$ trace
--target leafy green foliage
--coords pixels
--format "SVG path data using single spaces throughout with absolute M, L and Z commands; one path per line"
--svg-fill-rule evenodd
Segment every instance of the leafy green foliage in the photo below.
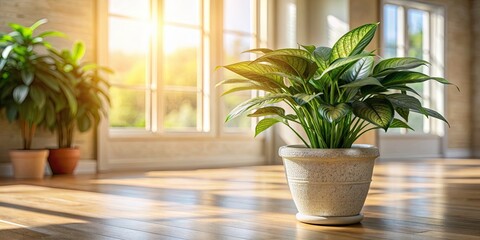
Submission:
M 46 37 L 53 36 L 64 36 L 59 32 L 53 31 L 38 33 L 34 31 L 40 26 L 46 23 L 45 18 L 38 21 L 29 27 L 13 23 L 9 25 L 13 32 L 0 34 L 0 109 L 5 109 L 6 116 L 9 121 L 18 121 L 22 129 L 23 149 L 30 149 L 35 131 L 38 126 L 45 127 L 52 122 L 50 117 L 56 114 L 57 110 L 61 108 L 61 104 L 57 104 L 58 101 L 69 94 L 70 90 L 64 80 L 58 72 L 55 65 L 48 52 L 51 47 L 50 43 L 45 40 Z M 76 102 L 68 102 L 72 107 L 76 107 Z
M 240 104 L 228 114 L 226 122 L 245 114 L 251 117 L 266 117 L 258 122 L 255 131 L 255 136 L 277 123 L 282 123 L 291 129 L 309 148 L 349 148 L 357 138 L 366 132 L 374 129 L 405 128 L 412 129 L 407 123 L 395 117 L 395 112 L 407 122 L 410 111 L 439 119 L 446 122 L 445 118 L 437 112 L 423 107 L 419 99 L 408 94 L 418 94 L 408 84 L 418 83 L 433 80 L 441 84 L 450 84 L 446 79 L 427 75 L 413 70 L 419 66 L 428 65 L 428 62 L 413 57 L 384 59 L 375 64 L 374 54 L 363 51 L 374 36 L 378 24 L 366 24 L 347 33 L 339 39 L 332 48 L 307 45 L 297 49 L 255 49 L 248 51 L 261 54 L 256 60 L 229 64 L 225 68 L 245 78 L 227 79 L 217 85 L 235 84 L 236 88 L 226 91 L 223 95 L 240 90 L 261 90 L 267 93 L 262 96 L 250 99 Z M 300 124 L 308 137 L 307 142 L 290 124 Z M 286 115 L 287 110 L 273 104 L 282 101 L 294 112 Z
M 54 119 L 49 122 L 48 127 L 56 130 L 59 147 L 63 148 L 72 146 L 75 127 L 82 133 L 99 124 L 102 114 L 106 114 L 106 104 L 110 104 L 110 100 L 108 92 L 109 84 L 107 80 L 101 76 L 101 73 L 113 73 L 109 68 L 102 67 L 90 62 L 82 62 L 86 50 L 85 45 L 81 42 L 75 42 L 71 50 L 66 49 L 59 52 L 54 49 L 49 49 L 55 61 L 56 66 L 61 74 L 62 78 L 66 79 L 67 85 L 59 85 L 65 94 L 64 106 L 58 111 Z

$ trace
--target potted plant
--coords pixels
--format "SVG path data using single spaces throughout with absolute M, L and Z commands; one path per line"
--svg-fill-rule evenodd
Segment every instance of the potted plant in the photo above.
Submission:
M 57 135 L 58 149 L 50 149 L 48 160 L 50 166 L 53 174 L 73 174 L 80 156 L 80 149 L 72 144 L 76 130 L 83 132 L 87 131 L 99 123 L 102 113 L 106 115 L 105 103 L 110 104 L 109 95 L 107 91 L 109 86 L 108 81 L 100 76 L 99 71 L 113 73 L 109 68 L 99 66 L 90 62 L 82 62 L 85 52 L 85 45 L 81 42 L 75 42 L 71 50 L 64 50 L 59 52 L 54 49 L 50 49 L 52 55 L 55 60 L 57 67 L 73 90 L 73 98 L 77 105 L 75 109 L 71 109 L 67 102 L 68 98 L 64 98 L 63 108 L 52 116 L 54 120 L 49 126 L 51 130 L 55 131 Z
M 332 48 L 326 47 L 304 46 L 300 49 L 254 49 L 246 52 L 262 54 L 253 61 L 245 61 L 231 64 L 223 67 L 245 78 L 223 80 L 219 85 L 232 85 L 224 94 L 246 90 L 264 90 L 264 95 L 250 99 L 236 106 L 228 115 L 226 121 L 231 120 L 245 113 L 250 117 L 265 117 L 256 124 L 255 136 L 277 123 L 282 123 L 292 130 L 301 140 L 304 145 L 294 145 L 281 147 L 279 153 L 284 162 L 288 183 L 294 201 L 299 212 L 296 216 L 299 221 L 315 224 L 335 225 L 357 223 L 363 219 L 361 211 L 369 189 L 375 159 L 379 156 L 378 148 L 370 145 L 353 144 L 366 131 L 377 129 L 402 128 L 412 128 L 407 124 L 410 111 L 447 121 L 442 115 L 432 109 L 424 108 L 419 100 L 420 96 L 409 84 L 433 80 L 443 84 L 450 84 L 445 78 L 433 77 L 413 70 L 421 66 L 428 65 L 426 61 L 409 57 L 382 59 L 375 64 L 375 54 L 363 51 L 375 35 L 377 24 L 366 24 L 347 33 L 338 40 Z M 303 128 L 306 139 L 292 126 L 297 123 Z M 272 104 L 282 102 L 293 112 L 289 115 L 284 108 Z
M 53 122 L 52 116 L 58 107 L 56 103 L 61 96 L 72 94 L 68 86 L 57 78 L 60 76 L 47 51 L 51 46 L 44 38 L 50 36 L 61 36 L 62 32 L 48 31 L 35 34 L 35 30 L 47 21 L 43 19 L 28 27 L 17 24 L 10 24 L 12 32 L 0 35 L 0 109 L 4 109 L 7 119 L 11 122 L 15 121 L 20 125 L 23 148 L 19 150 L 11 150 L 10 155 L 14 171 L 14 177 L 19 178 L 42 178 L 44 174 L 44 168 L 48 151 L 43 149 L 32 149 L 32 140 L 38 127 L 44 127 Z M 76 103 L 72 98 L 67 103 L 72 109 L 76 109 Z

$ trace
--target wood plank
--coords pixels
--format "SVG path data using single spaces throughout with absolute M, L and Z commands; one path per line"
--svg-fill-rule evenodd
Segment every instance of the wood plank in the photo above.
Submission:
M 116 173 L 74 176 L 55 176 L 40 180 L 24 180 L 0 179 L 0 239 L 175 239 L 379 239 L 480 239 L 480 165 L 480 160 L 448 160 L 439 159 L 411 161 L 378 161 L 374 171 L 374 177 L 364 209 L 365 219 L 361 224 L 340 227 L 318 226 L 300 223 L 295 218 L 296 210 L 287 186 L 282 166 L 265 166 L 187 171 L 161 171 Z

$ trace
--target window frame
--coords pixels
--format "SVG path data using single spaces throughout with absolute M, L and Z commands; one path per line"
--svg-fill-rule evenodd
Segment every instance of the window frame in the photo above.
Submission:
M 446 49 L 446 38 L 441 42 L 436 41 L 436 37 L 440 36 L 444 36 L 445 30 L 445 10 L 443 6 L 430 3 L 417 2 L 409 0 L 381 0 L 380 15 L 381 22 L 384 22 L 384 9 L 385 5 L 393 5 L 402 8 L 402 17 L 401 27 L 402 35 L 400 39 L 404 46 L 401 50 L 402 54 L 399 56 L 407 56 L 409 48 L 408 33 L 408 21 L 407 12 L 411 9 L 415 9 L 427 12 L 429 14 L 428 21 L 429 26 L 428 29 L 428 58 L 427 60 L 433 64 L 428 68 L 430 75 L 442 77 L 445 75 L 446 63 L 445 55 Z M 424 131 L 417 132 L 406 129 L 401 129 L 400 133 L 388 133 L 380 132 L 381 136 L 392 137 L 392 138 L 409 136 L 410 138 L 421 139 L 427 136 L 435 137 L 444 135 L 446 131 L 444 126 L 437 119 L 431 118 L 423 118 Z M 441 84 L 433 83 L 428 81 L 423 83 L 424 89 L 422 96 L 428 95 L 428 100 L 425 96 L 422 103 L 425 107 L 431 108 L 443 114 L 445 110 L 444 104 L 446 99 L 444 88 Z M 380 55 L 383 55 L 386 47 L 384 45 L 384 35 L 381 31 L 380 38 Z M 442 96 L 438 99 L 432 97 L 441 92 Z M 432 59 L 438 59 L 438 63 L 432 61 Z M 397 48 L 397 56 L 399 51 Z
M 213 71 L 216 66 L 222 65 L 223 59 L 223 0 L 200 0 L 200 23 L 201 40 L 198 57 L 199 68 L 197 86 L 197 108 L 202 110 L 197 112 L 197 130 L 200 126 L 204 131 L 166 131 L 163 127 L 163 108 L 165 96 L 163 93 L 167 90 L 162 82 L 162 74 L 159 68 L 149 70 L 151 87 L 146 86 L 146 110 L 151 114 L 146 113 L 146 128 L 110 128 L 108 119 L 100 126 L 107 129 L 109 139 L 154 139 L 158 138 L 177 139 L 223 137 L 230 139 L 239 137 L 243 139 L 251 138 L 253 131 L 253 123 L 249 131 L 226 131 L 223 119 L 226 118 L 221 110 L 221 102 L 220 91 L 215 87 L 216 81 L 222 80 L 223 70 Z M 252 45 L 256 47 L 266 47 L 272 43 L 270 39 L 270 16 L 265 16 L 271 12 L 271 0 L 250 0 L 255 6 L 252 23 L 255 23 L 252 29 L 255 36 Z M 110 14 L 108 10 L 108 1 L 99 1 L 97 6 L 99 15 L 98 19 L 99 23 L 98 31 L 99 35 L 98 45 L 100 49 L 108 49 L 108 21 Z M 152 17 L 156 31 L 160 32 L 163 27 L 163 19 L 159 15 L 163 9 L 163 0 L 150 0 L 152 11 Z M 160 61 L 163 52 L 158 49 L 162 47 L 162 38 L 159 34 L 155 34 L 152 41 L 159 44 L 151 44 L 152 54 L 150 63 Z M 99 50 L 99 62 L 108 66 L 108 50 Z M 220 49 L 211 46 L 222 46 Z M 256 138 L 262 139 L 264 137 L 260 136 Z M 148 101 L 148 97 L 153 100 Z

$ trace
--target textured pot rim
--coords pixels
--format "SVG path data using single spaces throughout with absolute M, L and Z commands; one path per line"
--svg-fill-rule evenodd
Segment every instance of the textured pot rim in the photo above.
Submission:
M 8 151 L 13 152 L 35 152 L 48 151 L 48 149 L 44 148 L 46 149 L 27 149 L 29 150 L 23 149 L 11 149 Z
M 378 148 L 372 145 L 366 144 L 353 144 L 351 148 L 320 149 L 316 148 L 308 148 L 304 145 L 288 145 L 280 147 L 278 153 L 280 157 L 295 158 L 300 158 L 323 157 L 332 157 L 336 156 L 357 158 L 360 157 L 365 157 L 370 158 L 379 156 L 379 152 Z
M 60 148 L 56 147 L 50 147 L 46 149 L 50 150 L 79 150 L 81 149 L 77 146 L 73 146 L 75 147 Z

